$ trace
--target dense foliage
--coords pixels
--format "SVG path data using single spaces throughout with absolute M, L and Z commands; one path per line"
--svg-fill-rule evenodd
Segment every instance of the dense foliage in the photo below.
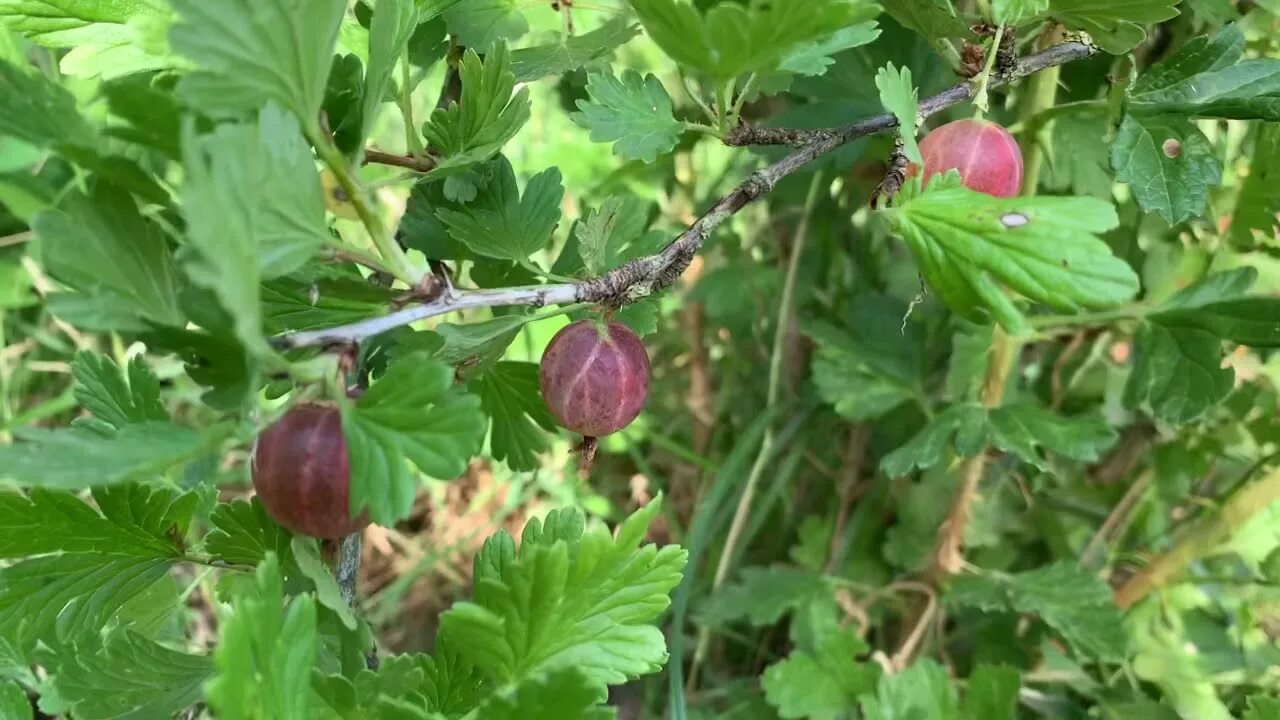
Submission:
M 0 0 L 0 547 L 0 718 L 442 719 L 705 718 L 924 720 L 1280 718 L 1280 355 L 1280 2 L 1272 0 L 241 0 Z

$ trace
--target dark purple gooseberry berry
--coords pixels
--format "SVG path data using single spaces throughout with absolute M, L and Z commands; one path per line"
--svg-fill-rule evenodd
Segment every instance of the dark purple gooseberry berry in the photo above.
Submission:
M 291 408 L 277 421 L 260 434 L 255 447 L 252 468 L 253 484 L 268 514 L 280 524 L 295 533 L 325 539 L 335 539 L 360 531 L 371 523 L 366 512 L 353 519 L 349 513 L 350 468 L 347 447 L 342 431 L 340 411 L 336 407 L 315 403 L 302 403 Z
M 543 396 L 550 410 L 561 425 L 588 438 L 602 437 L 622 429 L 637 417 L 646 402 L 650 375 L 650 362 L 642 342 L 634 332 L 621 323 L 578 320 L 561 329 L 551 340 L 541 360 L 540 383 Z

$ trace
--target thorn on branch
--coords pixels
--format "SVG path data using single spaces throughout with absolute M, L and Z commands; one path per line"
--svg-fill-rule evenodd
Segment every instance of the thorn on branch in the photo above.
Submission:
M 888 169 L 884 177 L 877 185 L 873 191 L 870 200 L 870 207 L 878 210 L 882 197 L 884 201 L 884 207 L 891 207 L 894 198 L 901 189 L 905 182 L 909 161 L 903 150 L 904 143 L 900 135 L 895 140 L 894 149 L 890 155 Z

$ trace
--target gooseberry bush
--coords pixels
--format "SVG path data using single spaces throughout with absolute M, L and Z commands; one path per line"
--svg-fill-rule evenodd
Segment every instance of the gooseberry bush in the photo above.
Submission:
M 539 720 L 671 718 L 930 720 L 1280 718 L 1280 394 L 1280 3 L 1261 0 L 0 0 L 0 718 Z

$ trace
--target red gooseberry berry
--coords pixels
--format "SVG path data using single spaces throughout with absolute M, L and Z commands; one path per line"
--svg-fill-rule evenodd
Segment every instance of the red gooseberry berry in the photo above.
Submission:
M 1011 197 L 1020 193 L 1023 177 L 1023 161 L 1020 147 L 1010 133 L 1000 125 L 991 121 L 970 118 L 955 121 L 941 126 L 928 133 L 918 144 L 924 163 L 924 183 L 928 182 L 933 175 L 955 169 L 959 172 L 963 185 L 973 190 L 998 197 Z M 915 174 L 914 163 L 909 169 L 909 174 Z
M 578 320 L 561 329 L 548 344 L 540 362 L 540 386 L 547 406 L 560 425 L 587 438 L 599 437 L 619 431 L 637 417 L 646 401 L 650 375 L 650 362 L 642 342 L 632 330 L 620 323 Z

